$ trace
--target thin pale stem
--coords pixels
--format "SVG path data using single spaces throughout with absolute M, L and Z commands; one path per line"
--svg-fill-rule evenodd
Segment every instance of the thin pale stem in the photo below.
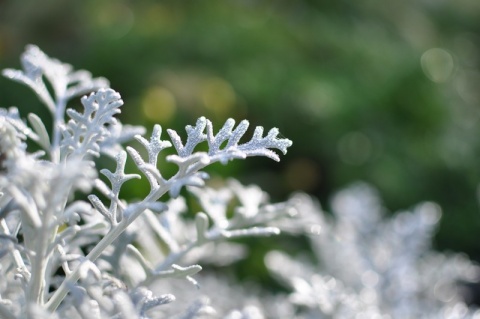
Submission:
M 48 207 L 42 215 L 42 222 L 41 226 L 38 230 L 38 236 L 34 238 L 35 242 L 35 254 L 32 260 L 32 275 L 29 284 L 27 294 L 29 302 L 44 306 L 45 302 L 45 297 L 46 289 L 50 282 L 47 274 L 52 258 L 52 253 L 50 246 L 55 240 L 58 229 L 58 225 L 52 222 L 55 215 L 53 207 Z M 61 207 L 63 211 L 67 203 L 68 194 L 70 193 L 70 188 L 67 188 L 65 198 L 63 198 Z M 51 199 L 47 202 L 52 203 L 56 202 L 55 200 Z M 53 193 L 52 197 L 56 197 Z
M 158 272 L 166 270 L 172 265 L 182 258 L 184 256 L 193 249 L 200 246 L 204 243 L 201 243 L 200 243 L 196 241 L 190 243 L 182 250 L 178 252 L 170 254 L 160 265 L 155 268 L 155 272 Z
M 46 276 L 50 255 L 49 248 L 50 244 L 55 238 L 57 227 L 50 224 L 54 214 L 47 207 L 48 211 L 43 213 L 42 220 L 42 224 L 37 233 L 39 235 L 34 238 L 35 242 L 35 254 L 32 260 L 32 274 L 27 293 L 28 299 L 29 301 L 40 305 L 44 305 L 45 299 Z
M 146 209 L 139 209 L 135 211 L 127 218 L 122 219 L 121 222 L 114 226 L 109 233 L 107 233 L 85 258 L 93 263 L 115 239 Z M 68 275 L 46 304 L 47 309 L 52 312 L 56 310 L 68 293 L 69 290 L 67 286 L 68 283 L 76 283 L 80 278 L 80 266 L 79 266 L 69 275 Z M 151 192 L 142 202 L 147 203 L 156 201 L 169 191 L 172 183 L 167 182 Z M 194 166 L 194 170 L 190 165 L 188 170 L 186 171 L 180 167 L 180 171 L 169 180 L 174 180 L 178 178 L 182 178 L 188 175 L 193 175 L 200 170 L 213 162 L 208 163 L 198 163 Z M 197 245 L 196 243 L 192 243 L 192 247 L 188 247 L 186 251 L 180 252 L 175 257 L 171 257 L 160 266 L 162 269 L 167 263 L 171 265 L 170 260 L 177 260 L 180 258 Z M 144 207 L 143 205 L 139 205 L 139 207 Z
M 32 302 L 38 304 L 43 304 L 43 294 L 45 282 L 45 273 L 46 269 L 47 261 L 45 257 L 47 250 L 46 236 L 47 230 L 43 224 L 38 233 L 40 238 L 35 238 L 36 242 L 35 256 L 32 261 L 32 274 L 27 293 L 28 298 L 29 302 Z
M 129 218 L 125 218 L 119 223 L 111 229 L 109 233 L 105 235 L 86 257 L 87 260 L 94 262 L 113 241 L 139 216 L 145 210 L 140 208 L 133 212 Z M 68 283 L 74 283 L 80 279 L 80 265 L 69 275 L 65 279 L 46 304 L 47 309 L 52 312 L 56 310 L 67 294 L 69 290 L 67 286 Z M 148 202 L 156 201 L 168 191 L 171 185 L 167 184 L 166 185 L 149 194 L 143 201 Z M 142 205 L 138 206 L 142 208 Z
M 59 99 L 56 104 L 53 116 L 54 116 L 53 123 L 53 138 L 51 148 L 51 158 L 53 163 L 60 163 L 60 148 L 61 132 L 60 128 L 65 122 L 65 110 L 67 101 L 63 99 Z
M 16 267 L 17 268 L 24 270 L 27 270 L 23 259 L 18 249 L 13 249 L 12 252 L 13 259 Z M 3 219 L 1 219 L 0 224 L 3 232 L 7 235 L 11 235 L 5 220 Z M 25 278 L 28 280 L 29 280 L 29 278 Z

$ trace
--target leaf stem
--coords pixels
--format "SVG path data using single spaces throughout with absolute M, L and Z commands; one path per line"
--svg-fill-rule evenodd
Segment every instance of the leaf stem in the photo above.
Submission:
M 65 110 L 67 101 L 63 98 L 59 98 L 57 101 L 53 116 L 54 116 L 53 123 L 53 139 L 51 147 L 51 159 L 53 163 L 60 163 L 60 150 L 61 130 L 61 126 L 63 126 L 65 122 Z
M 127 218 L 122 219 L 119 223 L 112 228 L 110 232 L 106 234 L 90 252 L 86 257 L 86 260 L 94 262 L 113 241 L 139 216 L 146 209 L 144 205 L 137 205 L 138 209 L 132 212 L 132 214 Z M 78 267 L 69 275 L 65 279 L 46 304 L 46 308 L 51 312 L 55 311 L 66 296 L 69 289 L 68 284 L 74 283 L 80 279 L 80 266 L 76 266 Z M 142 202 L 153 202 L 157 200 L 169 190 L 171 184 L 167 184 L 151 192 Z

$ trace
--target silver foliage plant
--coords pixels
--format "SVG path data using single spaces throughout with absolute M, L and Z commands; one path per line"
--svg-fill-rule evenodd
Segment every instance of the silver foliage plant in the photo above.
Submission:
M 278 129 L 272 129 L 264 137 L 263 128 L 257 127 L 249 141 L 240 143 L 250 124 L 245 120 L 236 125 L 230 118 L 215 134 L 211 121 L 199 118 L 195 125 L 186 127 L 186 141 L 174 130 L 166 130 L 170 139 L 162 139 L 162 128 L 156 124 L 150 137 L 145 138 L 145 128 L 123 125 L 115 118 L 123 103 L 119 94 L 108 87 L 108 80 L 93 77 L 87 71 L 76 71 L 69 65 L 48 57 L 37 46 L 28 46 L 21 59 L 23 70 L 3 70 L 6 77 L 29 86 L 52 114 L 53 124 L 50 134 L 38 115 L 28 114 L 28 124 L 22 119 L 17 108 L 0 109 L 0 318 L 12 319 L 25 318 L 55 319 L 66 318 L 97 319 L 101 318 L 248 319 L 282 318 L 287 319 L 396 319 L 415 318 L 480 319 L 480 312 L 464 303 L 460 282 L 478 281 L 480 269 L 462 255 L 445 254 L 432 251 L 430 244 L 441 214 L 439 207 L 431 202 L 422 203 L 413 209 L 386 217 L 377 193 L 369 185 L 358 183 L 340 192 L 333 199 L 332 214 L 326 214 L 315 200 L 304 194 L 294 194 L 287 202 L 270 204 L 266 193 L 256 186 L 245 186 L 232 179 L 218 189 L 204 185 L 208 174 L 202 170 L 209 164 L 254 156 L 263 156 L 279 161 L 275 149 L 285 154 L 292 141 L 278 137 Z M 281 251 L 270 251 L 264 262 L 274 278 L 285 287 L 286 293 L 268 294 L 255 284 L 239 283 L 202 269 L 201 265 L 225 266 L 244 258 L 249 248 L 229 239 L 247 236 L 268 236 L 278 234 L 281 230 L 294 236 L 305 235 L 309 242 L 312 254 L 300 253 L 293 256 Z M 128 157 L 150 184 L 150 192 L 137 202 L 127 202 L 119 196 L 124 183 L 141 176 L 124 171 Z M 167 161 L 179 167 L 170 179 L 162 176 L 157 161 L 163 150 L 172 146 L 177 154 L 165 156 Z M 114 171 L 98 167 L 93 159 L 104 154 L 117 162 Z M 202 212 L 190 212 L 186 199 L 180 194 L 183 188 L 199 202 Z M 66 108 L 69 101 L 83 94 L 80 111 Z M 26 150 L 30 140 L 36 142 L 41 150 L 33 153 Z M 122 143 L 136 139 L 139 148 L 123 147 Z M 205 152 L 195 150 L 200 143 L 208 144 Z
M 479 281 L 480 269 L 464 255 L 435 252 L 431 248 L 431 242 L 441 215 L 439 206 L 431 202 L 420 203 L 410 211 L 399 212 L 390 217 L 386 217 L 384 208 L 376 191 L 366 183 L 357 183 L 334 195 L 332 202 L 333 216 L 324 212 L 316 201 L 303 194 L 297 194 L 292 198 L 304 221 L 297 225 L 308 235 L 314 258 L 305 256 L 294 258 L 280 251 L 271 251 L 266 258 L 268 268 L 291 292 L 286 298 L 302 314 L 301 318 L 364 318 L 387 319 L 415 318 L 480 319 L 480 311 L 465 304 L 466 290 L 461 285 Z
M 186 126 L 186 141 L 175 130 L 166 130 L 170 139 L 162 139 L 162 127 L 156 124 L 150 137 L 144 138 L 145 128 L 123 125 L 115 118 L 123 104 L 120 94 L 109 88 L 108 80 L 93 77 L 86 71 L 76 71 L 69 65 L 49 57 L 36 46 L 30 45 L 21 56 L 22 70 L 5 69 L 3 75 L 32 89 L 51 114 L 53 121 L 51 133 L 37 114 L 27 114 L 29 125 L 21 119 L 18 108 L 0 109 L 0 297 L 0 318 L 165 318 L 166 312 L 161 308 L 175 300 L 175 291 L 155 295 L 151 288 L 169 278 L 183 278 L 198 286 L 193 276 L 203 268 L 197 262 L 215 257 L 224 263 L 242 254 L 243 248 L 227 243 L 228 247 L 220 246 L 222 241 L 243 236 L 267 236 L 280 233 L 275 221 L 292 216 L 295 212 L 290 203 L 269 205 L 263 192 L 254 187 L 244 187 L 233 180 L 221 195 L 209 189 L 200 190 L 208 176 L 202 169 L 215 162 L 225 164 L 231 160 L 261 155 L 279 162 L 275 149 L 285 154 L 292 141 L 278 137 L 278 129 L 272 128 L 265 136 L 262 127 L 256 127 L 251 138 L 245 142 L 241 142 L 250 124 L 245 120 L 236 125 L 231 118 L 215 133 L 212 122 L 205 118 L 199 118 L 194 126 Z M 119 197 L 123 184 L 141 175 L 124 172 L 128 156 L 134 162 L 139 171 L 149 181 L 150 191 L 138 202 L 127 202 Z M 215 314 L 205 299 L 198 299 L 171 316 L 194 318 Z M 191 220 L 183 216 L 186 207 L 180 193 L 184 187 L 198 198 L 203 209 Z M 163 150 L 173 146 L 177 154 L 165 156 L 167 161 L 179 167 L 174 176 L 165 179 L 156 163 Z M 115 171 L 99 168 L 93 159 L 102 154 L 112 157 L 117 162 Z M 235 196 L 238 205 L 230 217 L 217 201 L 231 201 Z M 66 107 L 69 101 L 83 94 L 80 111 Z M 141 148 L 126 147 L 126 152 L 121 144 L 132 139 L 137 140 Z M 29 140 L 36 142 L 42 150 L 34 153 L 27 151 Z M 208 151 L 197 151 L 196 146 L 207 143 Z M 212 252 L 212 245 L 226 252 Z M 167 203 L 164 198 L 168 192 L 170 199 Z M 106 184 L 97 174 L 103 174 Z M 80 194 L 93 193 L 84 198 Z

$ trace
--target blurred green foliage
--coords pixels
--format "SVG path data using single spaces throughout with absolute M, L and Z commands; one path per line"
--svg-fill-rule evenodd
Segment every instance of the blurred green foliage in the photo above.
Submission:
M 325 205 L 334 190 L 356 180 L 364 180 L 379 188 L 387 207 L 392 210 L 407 208 L 420 201 L 433 200 L 442 206 L 444 215 L 437 241 L 439 249 L 463 250 L 475 257 L 480 257 L 480 215 L 477 199 L 477 188 L 480 181 L 480 112 L 480 4 L 479 0 L 331 1 L 297 0 L 258 1 L 248 0 L 177 1 L 35 0 L 2 0 L 0 4 L 0 68 L 19 66 L 18 57 L 27 43 L 36 44 L 49 55 L 108 79 L 125 100 L 122 121 L 152 127 L 155 122 L 181 131 L 203 114 L 219 126 L 226 118 L 249 119 L 252 125 L 275 126 L 295 143 L 279 165 L 262 159 L 217 168 L 220 175 L 233 174 L 242 181 L 258 183 L 278 200 L 295 190 L 303 190 L 318 196 Z M 0 107 L 16 105 L 23 111 L 43 111 L 31 92 L 15 83 L 0 78 Z

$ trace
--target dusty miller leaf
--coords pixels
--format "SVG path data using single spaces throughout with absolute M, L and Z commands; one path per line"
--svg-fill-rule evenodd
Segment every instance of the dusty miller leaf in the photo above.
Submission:
M 73 97 L 88 93 L 103 88 L 109 87 L 109 82 L 103 78 L 92 78 L 90 72 L 84 70 L 74 71 L 71 65 L 63 63 L 58 60 L 49 57 L 35 45 L 28 45 L 25 51 L 21 56 L 22 70 L 6 69 L 2 71 L 3 75 L 10 79 L 24 84 L 28 86 L 38 95 L 40 99 L 53 114 L 59 101 L 64 104 Z M 49 81 L 54 91 L 53 98 L 48 91 L 43 76 Z
M 113 116 L 121 112 L 119 108 L 124 104 L 119 94 L 111 89 L 101 89 L 99 91 L 83 97 L 81 101 L 84 107 L 84 112 L 80 113 L 72 109 L 68 109 L 67 112 L 71 119 L 67 124 L 67 127 L 62 131 L 63 135 L 61 146 L 65 156 L 71 154 L 74 156 L 83 156 L 88 153 L 98 157 L 100 149 L 99 143 L 103 141 L 110 133 L 106 127 L 107 124 L 115 124 L 116 120 Z

